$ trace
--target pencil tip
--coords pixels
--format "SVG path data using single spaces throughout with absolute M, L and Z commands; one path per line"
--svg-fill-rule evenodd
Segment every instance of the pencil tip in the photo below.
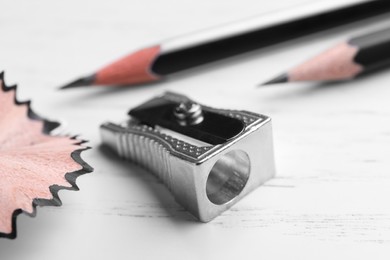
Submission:
M 91 75 L 91 76 L 84 77 L 77 79 L 76 80 L 69 83 L 65 85 L 60 87 L 59 89 L 61 90 L 66 89 L 79 87 L 86 86 L 93 84 L 95 80 L 95 75 Z
M 266 82 L 259 85 L 260 86 L 272 85 L 275 84 L 288 82 L 288 75 L 285 73 L 282 74 L 268 81 L 266 81 Z

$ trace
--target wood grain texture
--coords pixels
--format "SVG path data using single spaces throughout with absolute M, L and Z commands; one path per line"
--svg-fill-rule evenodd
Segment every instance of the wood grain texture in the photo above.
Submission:
M 295 67 L 288 72 L 289 81 L 332 81 L 353 79 L 357 75 L 363 71 L 363 66 L 356 63 L 354 59 L 358 51 L 358 47 L 352 46 L 345 42 L 333 47 L 311 59 Z
M 18 218 L 19 238 L 13 241 L 0 240 L 0 254 L 2 259 L 56 259 L 237 259 L 387 259 L 390 255 L 390 209 L 388 205 L 390 178 L 389 145 L 390 139 L 389 72 L 384 71 L 356 81 L 339 84 L 325 84 L 297 83 L 278 88 L 257 89 L 255 85 L 345 39 L 390 23 L 389 17 L 375 24 L 371 21 L 270 48 L 232 59 L 216 66 L 212 65 L 157 84 L 132 88 L 93 88 L 59 92 L 55 88 L 81 73 L 91 71 L 127 52 L 173 36 L 270 11 L 299 1 L 266 1 L 260 0 L 220 1 L 151 1 L 91 1 L 69 0 L 63 3 L 44 0 L 19 2 L 4 1 L 2 8 L 6 11 L 0 17 L 0 27 L 4 36 L 0 50 L 0 67 L 7 69 L 9 82 L 19 82 L 19 99 L 33 99 L 33 109 L 45 117 L 65 119 L 70 132 L 83 134 L 95 149 L 87 151 L 83 158 L 96 168 L 93 176 L 78 179 L 79 193 L 61 192 L 63 204 L 61 208 L 47 207 L 38 210 L 39 218 L 30 219 L 22 215 Z M 271 116 L 273 123 L 277 172 L 276 177 L 209 224 L 196 223 L 174 200 L 164 185 L 147 172 L 129 163 L 120 160 L 108 151 L 100 148 L 99 125 L 106 121 L 122 121 L 129 109 L 167 90 L 183 93 L 204 104 L 222 108 L 243 109 Z
M 99 70 L 96 74 L 96 81 L 92 84 L 105 85 L 127 85 L 136 84 L 154 81 L 159 79 L 159 76 L 154 74 L 150 69 L 151 65 L 156 58 L 160 50 L 160 46 L 153 46 L 138 51 L 130 54 L 114 62 Z

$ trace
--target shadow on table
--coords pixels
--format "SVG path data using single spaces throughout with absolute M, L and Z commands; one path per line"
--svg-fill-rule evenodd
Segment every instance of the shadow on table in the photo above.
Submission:
M 91 99 L 95 99 L 104 97 L 110 95 L 122 94 L 131 91 L 133 92 L 145 89 L 146 88 L 151 88 L 162 84 L 166 81 L 164 80 L 156 82 L 151 82 L 139 84 L 126 86 L 89 86 L 81 87 L 79 88 L 85 90 L 85 92 L 80 94 L 79 96 L 75 98 L 74 102 L 80 102 Z M 65 92 L 69 91 L 69 92 L 74 90 L 72 89 L 68 89 L 70 90 L 60 90 Z

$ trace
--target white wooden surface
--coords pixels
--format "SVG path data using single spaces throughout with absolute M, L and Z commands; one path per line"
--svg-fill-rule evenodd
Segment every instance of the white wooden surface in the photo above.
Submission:
M 172 80 L 142 88 L 115 89 L 111 88 L 81 89 L 58 92 L 56 87 L 82 73 L 87 73 L 130 51 L 172 36 L 288 6 L 302 1 L 233 0 L 229 1 L 125 0 L 95 1 L 69 0 L 60 2 L 45 0 L 30 1 L 14 0 L 3 0 L 0 21 L 1 42 L 0 49 L 0 68 L 5 70 L 7 83 L 19 83 L 19 99 L 33 99 L 33 109 L 47 117 L 66 121 L 68 131 L 89 140 L 94 149 L 84 153 L 83 157 L 95 168 L 95 173 L 78 178 L 79 192 L 60 191 L 64 206 L 39 208 L 36 219 L 21 214 L 18 219 L 18 238 L 14 240 L 0 239 L 0 259 L 275 259 L 390 259 L 390 208 L 388 202 L 390 195 L 390 120 L 390 77 L 388 69 L 357 81 L 338 84 L 292 84 L 281 87 L 256 89 L 254 85 L 348 37 L 380 25 L 390 25 L 390 19 L 383 18 L 379 23 L 367 22 L 274 47 L 184 74 Z M 195 223 L 174 200 L 165 187 L 150 174 L 100 149 L 98 126 L 106 120 L 119 121 L 125 118 L 128 109 L 166 90 L 187 94 L 199 102 L 217 107 L 244 109 L 265 114 L 273 117 L 277 171 L 277 177 L 247 197 L 232 209 L 208 224 Z

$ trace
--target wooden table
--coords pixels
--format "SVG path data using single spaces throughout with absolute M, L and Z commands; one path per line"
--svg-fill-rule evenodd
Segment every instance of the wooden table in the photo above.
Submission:
M 94 167 L 95 171 L 78 179 L 79 192 L 60 191 L 63 207 L 40 207 L 35 219 L 22 214 L 18 218 L 18 236 L 16 240 L 0 239 L 0 259 L 16 259 L 308 259 L 390 259 L 390 208 L 387 201 L 390 196 L 390 75 L 388 69 L 356 81 L 333 84 L 293 84 L 277 87 L 257 89 L 255 85 L 348 37 L 384 25 L 390 25 L 390 18 L 375 19 L 248 54 L 180 75 L 173 79 L 143 88 L 84 88 L 58 92 L 58 86 L 83 73 L 88 73 L 130 51 L 172 36 L 292 5 L 302 1 L 287 1 L 243 0 L 225 1 L 129 0 L 91 1 L 71 0 L 59 2 L 46 0 L 26 1 L 4 0 L 0 20 L 1 43 L 0 52 L 0 68 L 5 70 L 7 83 L 19 83 L 18 98 L 33 100 L 32 107 L 41 115 L 66 122 L 68 132 L 89 140 L 93 149 L 83 154 L 84 159 Z M 275 178 L 210 223 L 202 224 L 194 221 L 175 201 L 163 184 L 148 172 L 120 159 L 100 147 L 99 125 L 106 120 L 118 122 L 126 118 L 127 110 L 166 90 L 183 93 L 202 103 L 223 108 L 243 109 L 268 115 L 273 119 L 277 174 Z

